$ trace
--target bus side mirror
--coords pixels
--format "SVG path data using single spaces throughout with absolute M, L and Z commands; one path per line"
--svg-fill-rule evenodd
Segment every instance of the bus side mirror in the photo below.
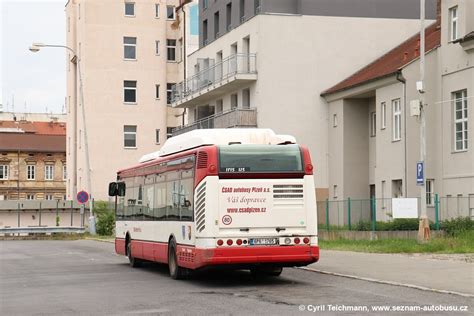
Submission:
M 117 185 L 117 195 L 121 197 L 125 196 L 126 192 L 126 184 L 123 182 L 118 182 Z
M 117 196 L 118 194 L 118 184 L 115 182 L 111 182 L 110 184 L 109 182 L 108 195 L 111 196 Z

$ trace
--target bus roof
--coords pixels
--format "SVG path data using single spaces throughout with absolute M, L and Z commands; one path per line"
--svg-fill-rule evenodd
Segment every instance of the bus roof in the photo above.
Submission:
M 197 129 L 168 139 L 159 151 L 144 155 L 139 161 L 141 163 L 153 160 L 160 157 L 199 147 L 209 145 L 227 145 L 232 143 L 249 144 L 273 144 L 296 143 L 295 137 L 288 135 L 277 135 L 270 129 L 246 128 L 230 128 L 228 129 Z

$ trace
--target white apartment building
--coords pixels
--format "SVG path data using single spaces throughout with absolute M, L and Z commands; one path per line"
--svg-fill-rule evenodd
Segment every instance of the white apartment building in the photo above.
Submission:
M 410 115 L 410 102 L 420 98 L 415 83 L 420 80 L 419 59 L 420 52 L 419 34 L 403 42 L 322 94 L 329 104 L 329 199 L 358 199 L 377 198 L 377 219 L 388 220 L 390 205 L 383 205 L 384 199 L 395 197 L 420 197 L 420 188 L 417 184 L 417 163 L 420 159 L 420 123 L 417 117 Z M 441 219 L 455 215 L 474 216 L 474 131 L 472 122 L 474 97 L 474 0 L 442 0 L 440 9 L 439 20 L 426 29 L 426 70 L 423 95 L 426 115 L 426 152 L 425 171 L 427 194 L 426 198 L 430 219 L 433 215 L 435 193 L 453 205 L 443 205 L 443 209 L 452 214 L 441 214 Z
M 335 84 L 395 45 L 419 30 L 419 2 L 390 0 L 365 2 L 349 0 L 342 6 L 333 1 L 319 0 L 282 0 L 278 1 L 262 0 L 200 1 L 200 49 L 189 56 L 188 79 L 176 85 L 172 104 L 173 108 L 184 108 L 188 110 L 190 123 L 175 130 L 175 135 L 191 129 L 213 127 L 249 127 L 272 128 L 277 133 L 294 135 L 299 143 L 307 145 L 310 149 L 316 172 L 315 180 L 318 200 L 328 197 L 329 178 L 328 171 L 328 103 L 320 95 L 322 91 Z M 434 21 L 436 14 L 436 1 L 427 1 L 427 17 Z
M 171 86 L 184 79 L 184 53 L 190 53 L 197 45 L 197 1 L 156 0 L 117 1 L 113 0 L 69 0 L 66 5 L 67 33 L 67 46 L 74 51 L 67 54 L 67 184 L 68 198 L 74 198 L 76 193 L 81 190 L 91 191 L 93 198 L 103 200 L 108 199 L 107 184 L 115 179 L 117 170 L 136 164 L 142 155 L 158 150 L 166 139 L 172 128 L 182 123 L 182 110 L 169 107 Z M 91 189 L 87 183 L 85 128 L 86 127 L 90 163 Z M 83 101 L 81 100 L 80 77 L 82 77 Z M 84 106 L 85 126 L 81 108 Z

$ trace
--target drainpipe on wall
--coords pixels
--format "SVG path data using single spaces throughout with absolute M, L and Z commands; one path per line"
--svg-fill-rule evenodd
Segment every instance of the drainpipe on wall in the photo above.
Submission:
M 187 3 L 183 3 L 182 7 L 181 5 L 181 10 L 183 14 L 183 27 L 184 31 L 183 40 L 183 55 L 185 56 L 182 56 L 183 60 L 183 75 L 184 80 L 183 81 L 186 86 L 186 80 L 187 76 L 186 72 L 186 56 L 187 58 L 186 50 L 186 13 L 184 10 L 184 5 Z M 186 108 L 184 108 L 182 114 L 182 126 L 184 126 L 185 122 Z
M 406 101 L 406 80 L 403 76 L 402 71 L 400 68 L 397 72 L 396 76 L 396 80 L 402 83 L 403 85 L 403 91 L 404 113 L 404 184 L 405 182 L 404 189 L 405 189 L 404 196 L 407 197 L 407 129 L 406 124 L 407 120 Z

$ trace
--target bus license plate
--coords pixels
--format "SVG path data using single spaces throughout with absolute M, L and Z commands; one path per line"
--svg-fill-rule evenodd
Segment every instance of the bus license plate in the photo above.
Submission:
M 278 244 L 278 239 L 276 238 L 254 238 L 249 240 L 249 245 L 253 246 L 262 245 L 274 245 Z

